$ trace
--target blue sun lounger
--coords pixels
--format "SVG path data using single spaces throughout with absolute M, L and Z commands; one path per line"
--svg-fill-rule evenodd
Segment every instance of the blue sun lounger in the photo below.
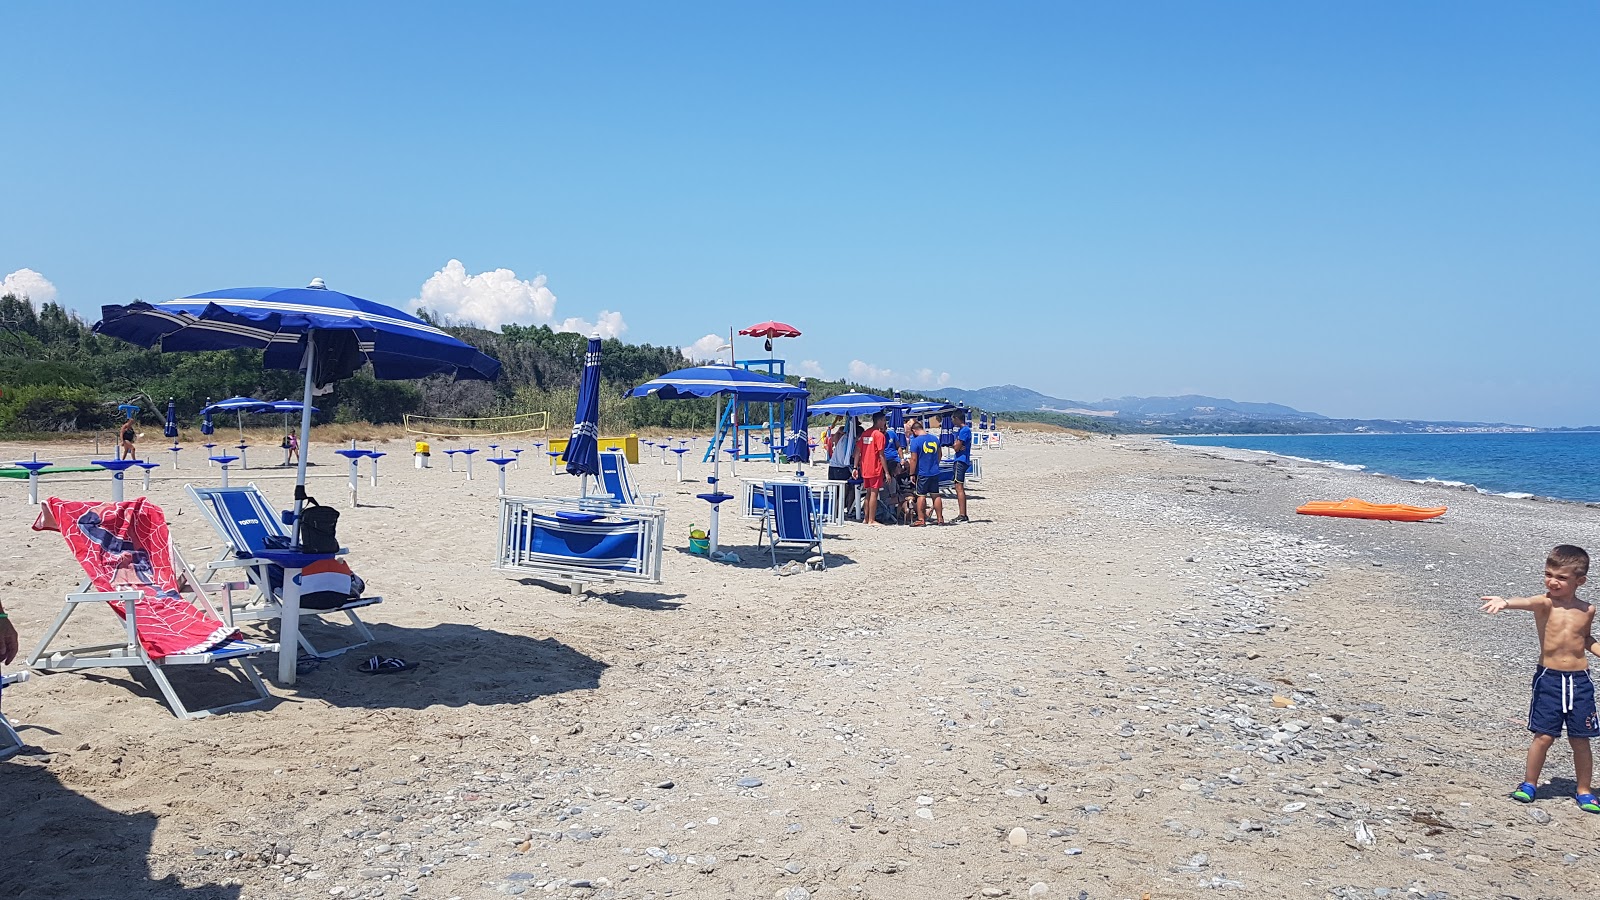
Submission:
M 622 582 L 660 584 L 666 510 L 659 507 L 617 504 L 603 497 L 554 499 L 501 497 L 496 570 L 567 582 L 573 593 L 583 593 L 584 584 Z
M 637 493 L 634 489 L 625 455 L 618 451 L 599 451 L 599 479 L 602 499 L 609 497 L 612 502 L 627 506 L 642 505 L 654 506 L 661 495 L 657 493 Z
M 826 561 L 822 545 L 822 519 L 819 507 L 809 486 L 801 483 L 772 482 L 765 487 L 771 503 L 771 509 L 763 520 L 761 537 L 769 546 L 774 567 L 777 565 L 777 553 L 780 546 L 788 550 L 798 549 L 804 555 L 809 555 L 812 549 Z
M 206 567 L 203 579 L 209 581 L 220 569 L 243 568 L 256 592 L 227 605 L 222 616 L 228 623 L 270 621 L 281 618 L 281 568 L 275 585 L 272 575 L 277 564 L 258 558 L 257 554 L 268 547 L 269 539 L 287 541 L 291 534 L 254 484 L 222 488 L 188 485 L 186 489 L 224 545 L 224 551 Z M 382 603 L 382 596 L 363 596 L 331 609 L 300 608 L 301 618 L 344 614 L 361 640 L 330 650 L 319 650 L 301 629 L 298 644 L 306 653 L 319 658 L 334 657 L 371 642 L 375 638 L 354 610 Z

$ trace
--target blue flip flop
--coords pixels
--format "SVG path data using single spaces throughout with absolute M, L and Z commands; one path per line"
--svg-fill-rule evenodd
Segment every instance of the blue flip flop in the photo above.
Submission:
M 1537 796 L 1537 790 L 1534 784 L 1527 782 L 1523 782 L 1510 795 L 1511 799 L 1523 803 L 1530 803 L 1534 802 Z
M 1600 814 L 1600 804 L 1593 793 L 1582 793 L 1575 796 L 1575 801 L 1581 810 L 1588 813 Z

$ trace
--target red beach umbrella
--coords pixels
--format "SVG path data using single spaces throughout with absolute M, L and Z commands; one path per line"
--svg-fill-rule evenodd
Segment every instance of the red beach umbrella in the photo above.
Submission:
M 801 332 L 792 326 L 785 323 L 773 321 L 766 321 L 738 331 L 740 335 L 768 338 L 789 338 L 801 336 Z

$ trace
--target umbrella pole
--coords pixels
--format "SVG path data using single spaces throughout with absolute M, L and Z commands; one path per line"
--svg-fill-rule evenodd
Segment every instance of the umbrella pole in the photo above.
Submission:
M 285 567 L 281 604 L 279 647 L 279 681 L 285 685 L 295 685 L 299 643 L 300 587 L 297 581 L 299 571 Z M 301 513 L 306 494 L 304 488 L 306 477 L 313 382 L 315 331 L 308 329 L 305 358 L 305 375 L 301 416 L 301 451 L 298 463 L 292 531 L 293 547 L 298 550 L 301 531 Z

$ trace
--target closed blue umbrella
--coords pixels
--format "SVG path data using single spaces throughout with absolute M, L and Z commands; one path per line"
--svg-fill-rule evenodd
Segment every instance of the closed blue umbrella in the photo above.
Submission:
M 209 412 L 210 399 L 207 397 L 207 407 L 202 409 L 201 433 L 205 436 L 213 435 L 215 431 L 215 425 L 210 410 Z
M 166 420 L 164 428 L 164 437 L 176 439 L 179 433 L 177 423 L 175 399 L 170 398 L 167 407 L 167 411 Z
M 458 379 L 494 380 L 501 363 L 418 318 L 393 307 L 327 289 L 320 278 L 303 288 L 250 287 L 218 291 L 152 304 L 106 305 L 94 331 L 147 347 L 159 345 L 162 352 L 228 349 L 247 347 L 262 349 L 264 367 L 305 372 L 300 427 L 301 446 L 308 447 L 313 391 L 349 376 L 369 362 L 377 379 L 393 380 L 448 373 Z M 293 685 L 298 610 L 285 607 L 281 640 L 289 650 L 280 654 L 280 679 Z M 297 469 L 293 537 L 298 545 L 308 453 L 302 451 Z
M 588 341 L 575 412 L 574 423 L 566 446 L 561 456 L 568 474 L 582 476 L 586 494 L 587 477 L 598 476 L 599 471 L 598 448 L 598 430 L 601 350 L 601 338 L 592 335 Z
M 903 450 L 908 444 L 905 433 L 905 417 L 906 405 L 901 402 L 900 392 L 896 391 L 893 404 L 889 408 L 889 417 L 888 422 L 890 430 L 899 447 Z
M 784 452 L 791 461 L 804 464 L 810 461 L 810 448 L 808 428 L 808 393 L 795 396 L 793 403 L 794 408 L 791 427 L 794 434 Z M 802 377 L 798 386 L 804 391 L 807 387 L 807 380 Z

